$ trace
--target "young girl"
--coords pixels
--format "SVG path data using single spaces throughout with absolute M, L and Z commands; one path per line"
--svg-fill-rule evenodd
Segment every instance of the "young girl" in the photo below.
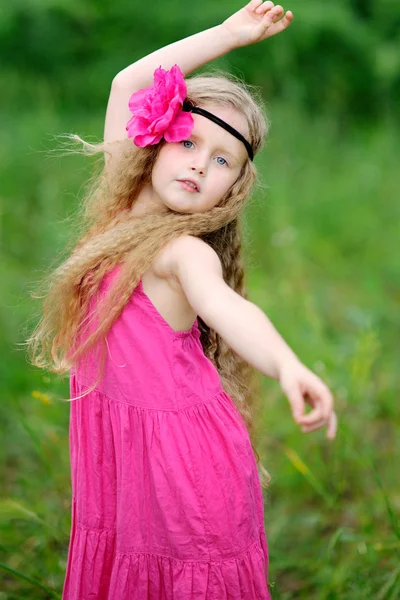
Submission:
M 251 375 L 255 370 L 278 381 L 289 400 L 294 419 L 306 433 L 327 425 L 327 437 L 334 439 L 337 423 L 330 390 L 316 375 L 306 368 L 282 339 L 261 309 L 246 299 L 241 258 L 240 217 L 256 178 L 254 160 L 268 129 L 261 105 L 243 84 L 227 76 L 183 76 L 235 48 L 260 41 L 288 28 L 293 15 L 270 2 L 252 1 L 220 25 L 156 51 L 120 72 L 113 80 L 106 118 L 104 144 L 84 146 L 91 152 L 105 152 L 106 165 L 88 195 L 76 246 L 67 260 L 52 274 L 50 287 L 44 303 L 44 316 L 30 340 L 33 364 L 62 373 L 70 370 L 70 443 L 72 478 L 72 524 L 63 600 L 212 600 L 268 599 L 268 555 L 261 483 L 249 434 L 253 396 Z M 305 415 L 306 402 L 313 408 Z

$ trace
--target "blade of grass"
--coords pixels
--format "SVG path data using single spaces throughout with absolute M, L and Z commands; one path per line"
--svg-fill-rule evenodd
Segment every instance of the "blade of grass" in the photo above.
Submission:
M 389 520 L 391 524 L 393 530 L 397 538 L 400 540 L 400 529 L 394 514 L 394 512 L 390 502 L 387 494 L 385 490 L 373 457 L 370 454 L 369 458 L 371 466 L 373 472 L 378 485 L 382 493 L 385 503 L 388 515 Z
M 43 585 L 39 582 L 25 575 L 20 572 L 13 569 L 2 563 L 0 563 L 0 568 L 1 568 L 10 573 L 16 577 L 22 579 L 43 590 L 54 598 L 60 599 L 60 596 L 57 591 L 47 587 Z
M 397 578 L 400 573 L 400 567 L 399 567 L 389 575 L 388 579 L 377 595 L 377 600 L 384 600 L 388 594 L 395 584 Z
M 369 468 L 370 468 L 373 474 L 379 488 L 382 494 L 385 504 L 388 516 L 388 518 L 394 533 L 400 541 L 400 528 L 398 524 L 390 501 L 384 487 L 379 473 L 370 447 L 368 445 L 363 451 L 363 456 L 359 451 L 355 450 L 356 453 L 360 461 Z
M 45 455 L 43 451 L 41 438 L 39 436 L 30 425 L 24 413 L 21 405 L 18 400 L 15 404 L 16 409 L 17 409 L 19 414 L 18 419 L 20 423 L 29 435 L 46 471 L 47 475 L 51 477 L 52 473 L 52 467 L 51 463 Z
M 0 522 L 4 522 L 9 520 L 13 518 L 25 519 L 26 520 L 34 521 L 46 526 L 46 523 L 35 513 L 16 501 L 11 498 L 4 498 L 0 500 Z
M 335 500 L 324 487 L 323 485 L 311 471 L 308 467 L 294 450 L 290 448 L 286 448 L 285 453 L 288 458 L 292 464 L 307 480 L 312 486 L 315 490 L 325 501 L 330 506 L 334 505 Z
M 393 589 L 390 595 L 387 599 L 388 600 L 398 600 L 398 599 L 400 596 L 400 580 L 398 577 L 397 583 Z

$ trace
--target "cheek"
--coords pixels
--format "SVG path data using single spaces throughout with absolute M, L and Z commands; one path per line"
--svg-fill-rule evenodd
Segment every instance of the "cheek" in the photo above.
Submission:
M 153 177 L 158 178 L 162 178 L 166 177 L 175 170 L 178 163 L 177 153 L 164 148 L 160 153 L 155 164 L 153 168 Z
M 212 187 L 220 193 L 221 191 L 224 193 L 231 188 L 231 187 L 235 182 L 238 176 L 233 175 L 231 171 L 222 173 L 221 174 L 221 170 L 218 174 L 217 172 L 213 182 Z

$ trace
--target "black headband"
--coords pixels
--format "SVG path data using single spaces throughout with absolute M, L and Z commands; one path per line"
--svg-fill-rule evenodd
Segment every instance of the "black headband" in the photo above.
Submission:
M 204 109 L 203 109 L 192 104 L 189 100 L 185 99 L 183 103 L 182 111 L 187 112 L 192 112 L 203 116 L 211 120 L 226 130 L 233 135 L 242 142 L 245 146 L 247 150 L 250 160 L 253 161 L 254 155 L 253 150 L 249 142 L 245 139 L 243 135 L 223 120 Z

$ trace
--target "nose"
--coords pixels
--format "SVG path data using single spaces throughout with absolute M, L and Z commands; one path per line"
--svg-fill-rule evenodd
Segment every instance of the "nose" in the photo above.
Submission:
M 204 175 L 205 171 L 205 169 L 203 168 L 198 167 L 194 166 L 193 167 L 192 165 L 191 170 L 200 174 L 200 175 Z
M 200 154 L 195 157 L 192 157 L 192 164 L 190 168 L 193 171 L 203 175 L 206 173 L 206 168 L 207 160 L 205 156 Z

